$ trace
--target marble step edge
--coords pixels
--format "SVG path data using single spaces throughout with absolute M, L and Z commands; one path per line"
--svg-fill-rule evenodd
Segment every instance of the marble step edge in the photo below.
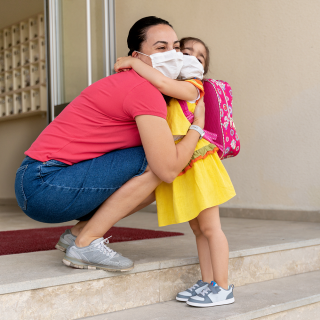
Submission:
M 27 280 L 14 282 L 7 284 L 0 284 L 0 295 L 43 288 L 56 286 L 75 283 L 106 278 L 124 276 L 122 275 L 136 274 L 138 273 L 180 267 L 197 264 L 199 263 L 198 257 L 187 257 L 189 258 L 184 258 L 142 263 L 136 264 L 134 269 L 128 272 L 123 273 L 113 272 L 107 272 L 100 270 L 87 270 L 81 273 L 76 273 L 53 277 L 43 278 L 30 281 Z M 234 258 L 238 258 L 268 253 L 316 246 L 320 245 L 320 238 L 306 240 L 293 242 L 261 247 L 239 250 L 230 252 L 229 257 L 230 259 Z M 24 260 L 28 258 L 28 253 L 18 255 Z
M 279 313 L 288 311 L 299 308 L 305 307 L 312 304 L 320 302 L 320 294 L 310 296 L 298 299 L 283 303 L 276 304 L 266 307 L 255 310 L 221 318 L 216 320 L 248 320 L 261 319 L 261 320 L 265 317 L 278 314 Z M 103 315 L 94 316 L 83 318 L 78 318 L 78 320 L 96 320 L 101 320 Z M 108 317 L 111 320 L 112 313 L 107 313 Z M 187 317 L 183 319 L 188 320 Z M 152 308 L 152 305 L 148 306 Z M 124 311 L 118 311 L 120 313 Z M 189 319 L 194 319 L 193 317 Z M 136 319 L 135 317 L 131 319 Z M 142 308 L 144 307 L 139 307 Z M 167 318 L 162 318 L 165 319 Z
M 257 310 L 251 311 L 239 315 L 231 316 L 220 320 L 248 320 L 259 319 L 266 316 L 274 315 L 278 313 L 287 311 L 298 308 L 304 307 L 315 303 L 320 302 L 320 294 L 316 294 L 318 295 L 314 295 L 307 297 L 287 302 L 273 305 L 263 308 Z

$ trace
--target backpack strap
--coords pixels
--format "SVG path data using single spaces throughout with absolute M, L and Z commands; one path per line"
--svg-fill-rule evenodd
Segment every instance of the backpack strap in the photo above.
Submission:
M 190 123 L 193 123 L 194 119 L 194 115 L 188 108 L 187 102 L 183 100 L 178 100 L 179 103 L 184 114 Z M 217 134 L 209 132 L 210 131 L 204 130 L 205 134 L 203 137 L 205 139 L 211 143 L 216 144 L 215 140 L 217 139 Z
M 194 114 L 188 109 L 187 102 L 183 100 L 178 100 L 179 103 L 184 114 L 190 123 L 192 123 L 194 120 Z

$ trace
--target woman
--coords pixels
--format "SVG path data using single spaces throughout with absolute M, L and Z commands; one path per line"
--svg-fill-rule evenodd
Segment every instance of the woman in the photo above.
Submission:
M 193 125 L 197 125 L 198 130 L 191 130 L 179 144 L 175 145 L 166 118 L 166 103 L 159 91 L 143 78 L 131 70 L 102 79 L 87 88 L 63 110 L 61 114 L 44 130 L 26 153 L 27 156 L 17 171 L 15 188 L 18 204 L 27 215 L 38 221 L 50 223 L 66 222 L 76 219 L 81 221 L 61 236 L 57 247 L 67 251 L 63 260 L 65 264 L 80 268 L 95 268 L 112 271 L 126 271 L 133 268 L 133 262 L 107 247 L 103 236 L 117 221 L 151 203 L 154 199 L 153 192 L 161 181 L 171 183 L 188 162 L 194 151 L 204 125 L 204 102 L 198 104 Z M 130 30 L 127 40 L 131 55 L 135 50 L 146 54 L 136 57 L 150 65 L 154 65 L 150 55 L 175 50 L 179 51 L 179 41 L 172 27 L 167 21 L 154 17 L 146 17 L 136 22 Z M 175 57 L 167 65 L 164 60 L 160 63 L 164 68 L 171 67 Z

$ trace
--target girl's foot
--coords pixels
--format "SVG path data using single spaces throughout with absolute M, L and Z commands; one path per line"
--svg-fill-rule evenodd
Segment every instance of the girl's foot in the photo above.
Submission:
M 214 287 L 211 283 L 209 286 L 196 296 L 194 296 L 188 299 L 187 304 L 191 306 L 200 307 L 208 307 L 222 305 L 230 304 L 234 302 L 235 300 L 233 294 L 233 290 L 234 286 L 232 285 L 229 286 L 228 290 L 226 290 L 217 285 L 215 286 Z
M 189 298 L 197 295 L 202 291 L 208 287 L 209 283 L 205 282 L 201 280 L 198 280 L 197 283 L 188 289 L 184 291 L 177 294 L 176 299 L 176 300 L 185 302 L 188 301 Z

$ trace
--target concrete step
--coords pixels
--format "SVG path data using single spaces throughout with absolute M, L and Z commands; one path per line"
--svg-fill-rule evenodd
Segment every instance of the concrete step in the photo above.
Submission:
M 178 292 L 192 285 L 200 278 L 200 274 L 194 237 L 187 224 L 176 225 L 163 228 L 157 227 L 156 215 L 142 211 L 120 222 L 119 226 L 183 232 L 185 236 L 118 243 L 112 244 L 112 248 L 135 261 L 135 267 L 131 272 L 120 274 L 94 270 L 79 270 L 66 267 L 62 263 L 63 253 L 56 251 L 48 251 L 5 256 L 0 256 L 0 318 L 7 319 L 73 319 L 132 308 L 172 300 Z M 230 245 L 229 279 L 236 287 L 308 272 L 320 269 L 320 224 L 226 218 L 222 218 L 222 226 L 226 233 Z
M 188 306 L 187 304 L 176 301 L 170 301 L 142 307 L 90 317 L 82 318 L 88 320 L 151 320 L 155 319 L 160 320 L 170 320 L 177 319 L 192 320 L 196 319 L 207 320 L 249 320 L 253 319 L 268 320 L 303 320 L 320 319 L 320 271 L 312 272 L 269 281 L 242 286 L 234 289 L 235 303 L 231 305 L 207 308 L 197 308 Z

